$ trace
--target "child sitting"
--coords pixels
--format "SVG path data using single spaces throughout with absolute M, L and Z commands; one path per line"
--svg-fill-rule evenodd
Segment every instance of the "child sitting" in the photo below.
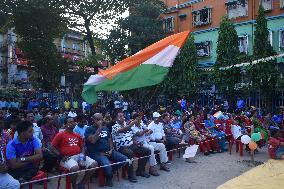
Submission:
M 271 136 L 268 142 L 269 146 L 268 153 L 269 151 L 270 158 L 275 159 L 284 159 L 283 154 L 284 156 L 284 138 L 281 137 L 281 132 L 278 130 L 275 130 L 271 131 Z

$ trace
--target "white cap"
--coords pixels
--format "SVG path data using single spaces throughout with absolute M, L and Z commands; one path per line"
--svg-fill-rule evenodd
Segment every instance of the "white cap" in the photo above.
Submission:
M 153 114 L 153 118 L 159 118 L 161 116 L 158 112 L 154 112 Z

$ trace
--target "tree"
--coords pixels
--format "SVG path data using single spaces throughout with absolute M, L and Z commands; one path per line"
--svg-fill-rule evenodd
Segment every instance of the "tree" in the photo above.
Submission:
M 97 34 L 90 28 L 96 28 L 100 27 L 104 24 L 108 23 L 119 15 L 120 15 L 124 12 L 130 7 L 131 3 L 135 3 L 136 0 L 60 0 L 61 6 L 65 11 L 65 14 L 69 21 L 69 27 L 74 28 L 86 35 L 86 38 L 90 46 L 93 55 L 97 54 L 96 53 L 96 49 L 94 43 L 94 37 L 98 37 L 94 34 Z
M 68 70 L 68 65 L 66 61 L 61 58 L 54 43 L 55 38 L 62 36 L 67 29 L 66 21 L 60 16 L 62 12 L 51 1 L 39 0 L 22 1 L 18 0 L 9 4 L 11 18 L 13 21 L 13 26 L 15 27 L 15 31 L 18 36 L 18 40 L 17 44 L 21 49 L 25 57 L 29 62 L 29 67 L 33 69 L 37 82 L 45 89 L 53 89 L 57 87 L 61 75 Z
M 161 11 L 165 8 L 165 4 L 159 0 L 142 0 L 144 1 L 139 1 L 131 6 L 130 11 L 130 15 L 126 18 L 119 20 L 116 27 L 112 29 L 108 38 L 105 42 L 105 50 L 110 57 L 113 63 L 123 59 L 128 55 L 132 55 L 165 37 L 166 35 L 163 28 L 162 18 L 160 17 Z
M 234 67 L 230 69 L 220 70 L 221 67 L 232 66 L 239 63 L 240 52 L 238 46 L 238 36 L 234 26 L 233 22 L 229 20 L 227 16 L 222 18 L 218 34 L 217 57 L 215 67 L 214 69 L 215 81 L 219 93 L 223 94 L 230 104 L 232 104 L 234 100 L 234 96 L 236 92 L 236 87 L 235 89 L 236 84 L 241 81 L 241 73 L 239 68 Z
M 267 61 L 262 61 L 254 65 L 248 66 L 248 73 L 253 85 L 253 90 L 260 90 L 261 94 L 264 96 L 266 104 L 268 110 L 272 110 L 272 97 L 275 91 L 276 85 L 278 78 L 279 74 L 277 68 L 277 59 Z M 269 32 L 267 26 L 267 21 L 265 15 L 264 9 L 262 5 L 259 6 L 258 15 L 256 21 L 256 28 L 254 33 L 255 39 L 254 37 L 253 58 L 256 60 L 274 55 L 277 55 L 270 43 L 268 38 Z
M 187 40 L 182 48 L 180 53 L 177 57 L 174 63 L 172 68 L 171 68 L 167 77 L 163 83 L 161 85 L 165 94 L 170 96 L 174 98 L 186 96 L 188 97 L 195 98 L 197 94 L 198 90 L 199 76 L 197 56 L 197 50 L 194 42 L 194 38 L 191 34 Z

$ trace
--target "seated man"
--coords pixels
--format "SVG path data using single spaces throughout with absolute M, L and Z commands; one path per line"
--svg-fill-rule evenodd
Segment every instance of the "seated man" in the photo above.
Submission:
M 132 127 L 136 122 L 137 121 L 132 121 L 128 126 L 125 121 L 124 114 L 122 111 L 117 111 L 115 117 L 116 115 L 116 124 L 113 126 L 112 131 L 113 140 L 114 140 L 116 147 L 120 153 L 121 153 L 128 157 L 128 159 L 134 159 L 136 154 L 139 157 L 146 157 L 144 158 L 139 159 L 138 164 L 138 175 L 145 177 L 151 176 L 146 173 L 145 172 L 145 168 L 146 164 L 149 159 L 148 157 L 151 153 L 152 152 L 148 149 L 137 144 L 134 144 L 133 139 L 133 133 L 131 129 Z M 137 182 L 136 176 L 133 169 L 132 163 L 130 167 L 129 165 L 128 174 L 128 178 L 130 182 Z
M 106 185 L 111 187 L 113 186 L 112 181 L 113 173 L 112 168 L 111 166 L 106 166 L 107 165 L 111 164 L 110 160 L 114 161 L 115 162 L 123 162 L 123 163 L 115 165 L 113 169 L 117 169 L 126 164 L 127 163 L 124 163 L 128 158 L 120 153 L 114 150 L 113 143 L 110 133 L 108 129 L 103 121 L 103 117 L 101 113 L 96 113 L 93 117 L 93 126 L 87 128 L 85 134 L 87 151 L 91 158 L 95 159 L 95 160 L 100 164 L 98 165 L 107 167 L 103 167 L 105 173 L 106 179 Z
M 60 165 L 66 169 L 72 172 L 74 172 L 80 170 L 80 168 L 94 168 L 97 166 L 97 162 L 84 154 L 84 142 L 82 138 L 78 134 L 73 132 L 73 130 L 76 124 L 73 118 L 68 117 L 65 121 L 65 131 L 58 133 L 55 137 L 52 142 L 52 150 L 59 156 L 61 156 L 61 160 Z M 90 178 L 94 173 L 94 170 L 90 171 L 87 171 L 82 181 L 77 185 L 76 184 L 77 178 L 77 174 L 72 175 L 72 179 L 71 180 L 73 189 L 85 189 L 84 185 L 88 182 L 89 182 Z
M 15 180 L 12 176 L 8 174 L 8 166 L 5 158 L 5 154 L 4 150 L 7 144 L 10 140 L 10 137 L 8 133 L 4 132 L 3 127 L 4 129 L 4 121 L 2 120 L 0 120 L 0 182 L 0 188 L 7 189 L 20 189 L 20 185 L 19 181 Z
M 25 120 L 31 122 L 33 125 L 33 137 L 39 140 L 40 144 L 41 145 L 43 144 L 41 144 L 43 137 L 42 132 L 40 127 L 37 124 L 34 117 L 34 113 L 32 112 L 28 112 L 26 115 Z M 18 136 L 18 132 L 17 131 L 14 135 L 14 139 L 15 138 Z
M 59 131 L 55 124 L 55 122 L 53 116 L 47 115 L 43 120 L 41 128 L 43 136 L 42 149 L 43 147 L 43 156 L 44 164 L 42 168 L 40 169 L 46 172 L 51 172 L 58 160 L 58 157 L 52 152 L 51 147 L 51 143 L 54 138 Z
M 164 143 L 166 143 L 165 133 L 164 132 L 163 125 L 160 121 L 160 116 L 161 116 L 158 112 L 154 112 L 153 115 L 153 117 L 154 121 L 153 121 L 148 125 L 148 129 L 149 129 L 151 134 L 150 137 L 150 145 L 155 146 L 159 146 L 162 153 L 159 155 L 162 156 L 161 162 L 160 169 L 165 171 L 168 172 L 170 171 L 166 164 L 168 161 L 167 153 L 166 152 Z
M 88 128 L 86 119 L 84 115 L 82 114 L 78 115 L 76 118 L 77 124 L 74 129 L 73 132 L 74 132 L 78 134 L 84 139 L 85 137 L 85 132 L 87 128 Z
M 170 114 L 169 113 L 166 113 L 162 114 L 162 121 L 164 130 L 166 137 L 166 145 L 168 149 L 168 150 L 172 150 L 176 144 L 177 145 L 180 144 L 182 141 L 182 131 L 176 127 L 177 128 L 174 128 L 171 122 Z M 177 120 L 177 117 L 176 118 Z
M 33 137 L 33 124 L 28 121 L 23 121 L 18 124 L 16 129 L 18 133 L 18 136 L 8 143 L 6 151 L 6 157 L 11 170 L 10 169 L 9 174 L 18 180 L 23 181 L 29 181 L 37 174 L 39 166 L 38 164 L 42 157 L 42 150 L 40 145 L 39 140 Z
M 137 124 L 133 125 L 132 130 L 135 135 L 135 140 L 141 145 L 151 150 L 150 162 L 150 166 L 149 173 L 154 176 L 159 176 L 159 174 L 156 169 L 157 162 L 155 156 L 155 151 L 157 151 L 159 152 L 160 162 L 162 162 L 161 167 L 161 169 L 164 169 L 169 170 L 165 168 L 163 163 L 167 162 L 167 152 L 164 144 L 160 143 L 152 142 L 150 144 L 149 139 L 150 134 L 151 136 L 152 131 L 148 129 L 147 128 L 141 121 L 142 117 L 137 113 L 136 113 L 134 114 L 133 114 L 132 118 L 135 119 L 136 123 Z

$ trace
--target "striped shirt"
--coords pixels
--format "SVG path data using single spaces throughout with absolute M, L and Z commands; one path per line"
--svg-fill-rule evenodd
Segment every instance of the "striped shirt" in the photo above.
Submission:
M 119 129 L 127 126 L 125 121 L 124 124 L 125 125 L 121 125 L 117 123 L 112 127 L 112 133 L 113 141 L 117 149 L 119 149 L 121 147 L 125 146 L 129 146 L 133 144 L 133 135 L 134 135 L 132 131 L 132 130 L 127 131 L 124 133 L 118 133 L 118 131 Z

